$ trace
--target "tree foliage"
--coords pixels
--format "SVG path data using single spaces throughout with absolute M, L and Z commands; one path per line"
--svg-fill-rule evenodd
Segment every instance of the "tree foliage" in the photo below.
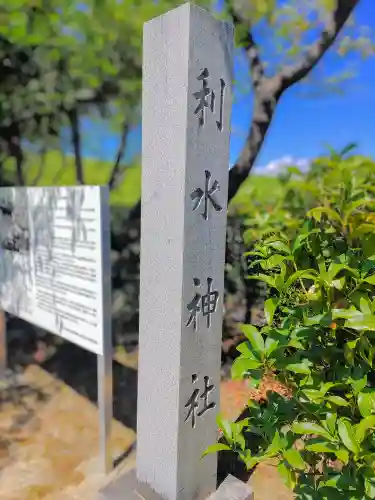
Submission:
M 131 129 L 140 119 L 141 59 L 142 28 L 145 21 L 182 3 L 177 0 L 150 1 L 84 0 L 80 2 L 65 2 L 61 0 L 1 0 L 0 5 L 0 70 L 2 77 L 0 85 L 0 160 L 9 155 L 15 159 L 18 184 L 25 183 L 25 142 L 44 155 L 45 150 L 60 147 L 61 128 L 69 128 L 76 164 L 76 179 L 78 183 L 85 183 L 81 122 L 82 116 L 102 116 L 109 120 L 120 137 L 119 146 L 108 181 L 111 188 L 117 185 L 123 170 L 123 158 Z M 247 58 L 255 99 L 252 124 L 242 152 L 230 174 L 229 197 L 231 201 L 253 166 L 271 122 L 277 105 L 285 91 L 298 82 L 316 74 L 315 68 L 327 50 L 336 42 L 338 52 L 343 55 L 355 49 L 365 56 L 374 52 L 367 33 L 349 19 L 360 0 L 251 0 L 225 0 L 223 15 L 235 24 L 237 43 Z M 345 32 L 337 44 L 337 38 L 346 22 Z M 199 4 L 209 7 L 207 0 L 199 0 Z M 257 38 L 268 42 L 262 45 L 255 42 Z M 139 206 L 134 211 L 135 217 L 139 216 Z M 333 81 L 331 76 L 328 82 L 332 88 Z
M 316 160 L 308 174 L 303 176 L 297 168 L 291 168 L 283 180 L 283 195 L 268 212 L 264 203 L 249 204 L 247 241 L 255 243 L 248 255 L 251 259 L 249 279 L 264 280 L 269 290 L 265 306 L 266 325 L 261 329 L 249 324 L 242 327 L 247 340 L 237 347 L 240 354 L 232 368 L 233 378 L 249 378 L 256 387 L 268 376 L 275 377 L 286 390 L 284 396 L 269 390 L 266 401 L 249 403 L 248 418 L 236 423 L 219 421 L 225 440 L 210 450 L 234 450 L 249 469 L 261 462 L 273 458 L 277 460 L 279 472 L 300 499 L 375 499 L 375 387 L 374 363 L 375 347 L 375 163 L 363 157 L 348 156 L 350 147 L 340 153 L 332 152 L 330 157 Z M 253 434 L 258 435 L 257 450 L 250 451 Z
M 141 52 L 143 23 L 152 18 L 180 4 L 177 0 L 149 1 L 88 0 L 67 2 L 63 0 L 2 0 L 0 4 L 0 121 L 1 153 L 16 158 L 19 171 L 18 182 L 23 184 L 22 167 L 24 156 L 23 141 L 28 140 L 34 148 L 44 144 L 53 147 L 60 136 L 62 127 L 70 127 L 76 162 L 78 183 L 84 183 L 80 121 L 81 116 L 92 116 L 98 113 L 115 123 L 122 136 L 113 171 L 108 181 L 111 185 L 115 184 L 130 128 L 140 121 L 140 99 L 142 56 Z

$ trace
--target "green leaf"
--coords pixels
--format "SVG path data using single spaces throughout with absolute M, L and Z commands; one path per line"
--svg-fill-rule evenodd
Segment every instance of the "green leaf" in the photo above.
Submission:
M 375 226 L 374 224 L 362 223 L 364 224 L 360 224 L 353 232 L 352 236 L 355 237 L 360 237 L 364 235 L 364 234 L 373 233 L 375 230 Z
M 266 283 L 270 288 L 277 288 L 276 283 L 275 285 L 275 280 L 273 277 L 263 274 L 259 274 L 255 275 L 251 275 L 247 276 L 247 279 L 252 280 L 262 281 Z
M 361 297 L 360 300 L 360 308 L 362 313 L 366 315 L 371 315 L 372 311 L 371 308 L 371 304 L 368 298 L 366 299 L 365 297 Z
M 307 212 L 307 217 L 312 217 L 319 222 L 320 222 L 321 218 L 323 214 L 327 215 L 328 218 L 340 223 L 341 224 L 342 223 L 340 215 L 334 210 L 326 207 L 317 207 L 312 209 Z
M 333 444 L 325 442 L 319 442 L 321 443 L 317 443 L 307 444 L 305 448 L 310 451 L 318 453 L 334 453 L 338 450 L 337 449 Z
M 338 459 L 342 461 L 345 464 L 347 464 L 349 460 L 349 452 L 344 448 L 340 448 L 335 452 Z
M 245 439 L 243 435 L 239 432 L 235 432 L 237 433 L 233 433 L 233 439 L 236 444 L 239 445 L 240 449 L 243 450 L 245 449 L 246 445 Z
M 328 396 L 327 399 L 328 401 L 333 403 L 338 406 L 348 406 L 349 404 L 349 402 L 343 398 L 342 397 L 333 395 L 334 396 Z
M 248 341 L 244 341 L 236 347 L 236 350 L 242 354 L 243 356 L 240 357 L 245 358 L 246 358 L 250 360 L 253 360 L 259 363 L 261 360 L 259 354 L 253 350 L 251 345 Z
M 369 499 L 374 499 L 375 497 L 375 478 L 365 478 L 365 489 L 367 497 L 371 498 Z
M 201 457 L 202 458 L 207 455 L 210 454 L 216 453 L 220 451 L 226 451 L 231 450 L 231 449 L 228 445 L 220 443 L 216 443 L 218 444 L 211 445 L 205 450 Z
M 320 391 L 311 389 L 304 389 L 303 392 L 304 395 L 311 401 L 316 403 L 320 403 L 322 400 L 324 396 Z
M 242 357 L 239 357 L 234 360 L 231 371 L 232 378 L 236 380 L 245 378 L 247 375 L 251 374 L 251 371 L 256 369 L 261 366 L 261 362 L 255 360 Z
M 347 224 L 350 217 L 354 211 L 361 207 L 373 205 L 375 202 L 375 200 L 363 198 L 350 203 L 349 203 L 345 209 L 344 216 L 344 221 L 345 225 Z
M 330 285 L 332 284 L 334 279 L 337 275 L 339 273 L 344 270 L 345 270 L 351 273 L 352 275 L 357 276 L 358 273 L 355 270 L 344 264 L 338 263 L 334 263 L 334 262 L 330 264 L 326 274 L 327 274 L 327 281 Z
M 339 154 L 342 157 L 348 153 L 348 152 L 353 151 L 353 150 L 358 148 L 358 144 L 356 143 L 349 143 L 348 145 L 343 148 Z M 336 5 L 336 0 L 330 0 L 328 3 L 326 0 L 326 6 L 327 8 L 332 10 Z
M 375 467 L 375 453 L 367 453 L 363 455 L 362 456 L 364 461 L 374 469 Z
M 345 325 L 346 328 L 351 328 L 355 330 L 359 330 L 363 331 L 370 330 L 375 330 L 375 315 L 360 314 L 346 320 Z
M 345 285 L 345 277 L 343 277 L 339 279 L 332 280 L 331 285 L 332 286 L 338 290 L 342 291 Z
M 363 390 L 366 387 L 367 383 L 367 375 L 366 375 L 361 378 L 357 379 L 351 379 L 348 381 L 352 387 L 355 394 L 357 394 Z M 362 415 L 365 416 L 367 415 Z
M 275 350 L 276 350 L 279 345 L 279 340 L 275 339 L 271 337 L 267 337 L 265 344 L 265 350 L 268 356 Z
M 368 283 L 372 285 L 375 285 L 375 274 L 373 275 L 372 275 L 368 277 L 363 281 L 366 283 Z
M 275 434 L 271 443 L 268 447 L 266 451 L 266 455 L 269 457 L 272 457 L 280 451 L 283 447 L 283 440 L 280 435 L 278 430 L 276 430 Z
M 354 453 L 358 453 L 359 451 L 358 444 L 356 440 L 355 432 L 352 426 L 348 420 L 340 419 L 338 422 L 338 433 L 343 443 L 346 447 L 348 449 Z
M 326 426 L 329 432 L 333 435 L 335 434 L 337 418 L 337 414 L 335 413 L 327 413 L 326 418 Z
M 306 465 L 301 455 L 296 449 L 292 448 L 291 448 L 283 452 L 284 459 L 288 462 L 290 466 L 296 469 L 304 470 L 306 466 Z
M 309 236 L 309 234 L 299 234 L 296 238 L 293 245 L 292 250 L 293 253 L 295 253 L 304 243 L 308 238 Z
M 284 289 L 288 290 L 291 285 L 298 279 L 307 279 L 315 281 L 317 277 L 316 278 L 315 271 L 313 270 L 301 270 L 292 274 L 288 279 L 285 284 Z
M 368 258 L 372 257 L 375 253 L 375 235 L 372 231 L 372 234 L 368 235 L 363 238 L 362 239 L 362 246 L 364 254 L 364 255 Z
M 244 429 L 242 428 L 249 426 L 249 423 L 250 419 L 248 418 L 246 418 L 239 421 L 235 422 L 236 428 L 238 432 L 240 432 Z
M 242 324 L 241 329 L 245 336 L 247 337 L 253 348 L 253 349 L 259 353 L 263 353 L 264 349 L 264 341 L 262 336 L 258 329 L 255 326 L 251 325 L 243 325 Z
M 281 251 L 287 253 L 285 254 L 289 254 L 291 253 L 291 249 L 289 247 L 285 242 L 281 241 L 275 241 L 270 243 L 267 245 L 278 251 Z
M 282 291 L 284 286 L 285 280 L 285 267 L 283 268 L 281 268 L 281 272 L 279 274 L 275 275 L 275 284 L 278 291 Z
M 262 461 L 261 457 L 253 457 L 249 456 L 245 459 L 245 463 L 247 470 L 249 470 L 256 466 L 256 465 Z
M 375 391 L 368 392 L 366 391 L 364 392 L 359 392 L 357 402 L 359 410 L 362 416 L 365 417 L 369 416 L 374 413 L 375 413 Z
M 299 363 L 292 363 L 285 366 L 285 369 L 294 373 L 303 374 L 309 375 L 311 372 L 309 366 L 311 362 L 306 361 Z
M 344 356 L 346 360 L 349 365 L 354 365 L 355 354 L 355 350 L 354 349 L 356 345 L 357 339 L 356 341 L 348 342 L 344 345 Z
M 271 325 L 273 320 L 274 314 L 279 302 L 280 301 L 276 298 L 270 298 L 265 301 L 264 307 L 266 320 L 268 325 Z
M 368 416 L 361 420 L 360 423 L 355 426 L 355 432 L 356 440 L 357 440 L 359 444 L 364 440 L 366 432 L 370 429 L 374 429 L 375 427 L 375 416 Z
M 262 268 L 262 269 L 269 270 L 273 269 L 283 263 L 286 259 L 290 259 L 290 257 L 284 255 L 276 254 L 277 255 L 273 255 L 267 259 L 259 262 Z
M 295 434 L 306 435 L 310 435 L 312 434 L 320 436 L 332 441 L 332 437 L 328 431 L 321 426 L 315 423 L 311 422 L 295 422 L 292 426 L 292 430 Z
M 293 490 L 296 484 L 296 476 L 294 472 L 290 468 L 286 466 L 284 462 L 280 462 L 278 466 L 278 471 L 284 482 L 287 487 Z
M 332 318 L 335 319 L 340 318 L 345 319 L 360 318 L 364 315 L 361 312 L 355 309 L 332 309 Z
M 311 317 L 306 317 L 304 320 L 304 325 L 307 326 L 319 325 L 324 317 L 324 315 L 323 314 L 319 314 Z
M 216 418 L 216 422 L 218 426 L 222 431 L 225 438 L 228 442 L 232 442 L 232 431 L 231 424 L 228 420 L 224 419 L 222 415 L 219 413 Z

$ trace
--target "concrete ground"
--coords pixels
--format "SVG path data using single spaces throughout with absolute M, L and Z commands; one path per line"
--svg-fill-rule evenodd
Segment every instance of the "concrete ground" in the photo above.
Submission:
M 7 384 L 0 385 L 0 499 L 5 500 L 93 500 L 98 490 L 110 480 L 135 466 L 135 452 L 133 448 L 136 437 L 134 430 L 116 420 L 113 421 L 113 433 L 111 445 L 114 460 L 125 453 L 126 457 L 107 479 L 100 474 L 100 466 L 97 455 L 98 445 L 98 422 L 97 409 L 93 403 L 51 374 L 36 365 L 31 365 L 19 378 Z M 275 467 L 270 464 L 265 464 L 257 468 L 250 481 L 255 493 L 255 500 L 290 500 L 294 497 L 283 485 Z M 244 384 L 230 381 L 221 383 L 221 404 L 224 415 L 228 418 L 236 418 L 245 404 L 250 393 Z M 136 359 L 129 357 L 121 359 L 116 360 L 136 369 Z

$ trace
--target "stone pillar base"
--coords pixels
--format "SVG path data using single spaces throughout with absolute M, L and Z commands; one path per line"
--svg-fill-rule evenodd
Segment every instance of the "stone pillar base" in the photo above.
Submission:
M 100 491 L 96 500 L 164 500 L 163 498 L 148 487 L 147 485 L 139 483 L 136 478 L 136 471 L 132 470 L 115 480 Z M 227 477 L 215 492 L 210 495 L 206 500 L 254 500 L 253 492 L 249 485 L 229 474 Z

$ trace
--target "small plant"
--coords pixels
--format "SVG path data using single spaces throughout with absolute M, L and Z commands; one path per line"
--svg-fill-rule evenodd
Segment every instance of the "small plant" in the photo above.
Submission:
M 277 460 L 279 473 L 300 500 L 375 499 L 375 374 L 373 369 L 375 343 L 375 164 L 363 157 L 346 157 L 349 149 L 341 154 L 334 153 L 328 158 L 317 160 L 305 177 L 297 169 L 291 169 L 283 181 L 283 196 L 268 213 L 263 206 L 252 205 L 249 209 L 247 240 L 257 240 L 248 255 L 251 259 L 250 269 L 258 272 L 248 278 L 264 281 L 268 285 L 269 295 L 265 303 L 266 325 L 262 328 L 243 324 L 243 332 L 248 339 L 238 347 L 240 354 L 232 366 L 232 378 L 248 378 L 257 387 L 265 377 L 273 376 L 288 389 L 288 397 L 268 391 L 266 401 L 257 402 L 249 401 L 249 418 L 233 423 L 218 419 L 224 442 L 213 446 L 207 451 L 234 450 L 249 469 L 266 460 Z M 255 451 L 248 445 L 256 441 Z

